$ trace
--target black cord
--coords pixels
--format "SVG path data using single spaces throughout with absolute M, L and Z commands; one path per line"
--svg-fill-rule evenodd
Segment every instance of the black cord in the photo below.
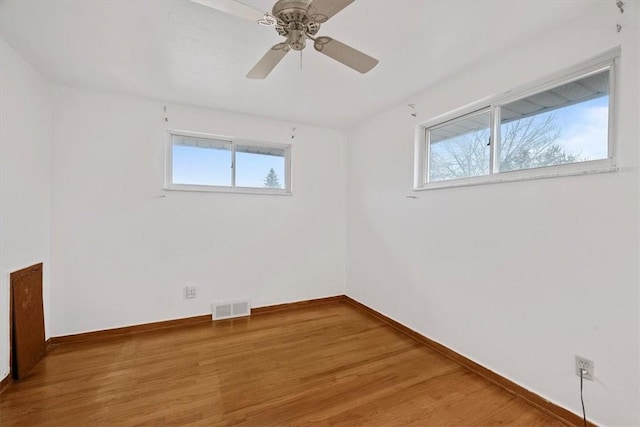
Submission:
M 583 397 L 583 371 L 584 370 L 580 369 L 580 395 L 582 407 L 583 417 L 583 421 L 584 427 L 587 427 L 587 422 L 585 408 Z

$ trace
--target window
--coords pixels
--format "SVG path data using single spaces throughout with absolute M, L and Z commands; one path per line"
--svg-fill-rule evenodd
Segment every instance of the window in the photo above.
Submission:
M 614 56 L 610 54 L 608 59 L 548 83 L 514 94 L 473 106 L 471 111 L 448 115 L 421 126 L 416 146 L 417 163 L 415 189 L 422 189 L 536 178 L 590 172 L 615 171 L 612 133 Z
M 609 74 L 609 68 L 562 85 L 500 106 L 500 120 L 499 171 L 509 171 L 603 159 L 608 158 Z
M 490 112 L 488 109 L 455 119 L 429 129 L 429 182 L 441 181 L 451 179 L 488 175 L 490 159 Z
M 168 136 L 165 188 L 175 190 L 214 191 L 224 191 L 275 194 L 290 194 L 291 187 L 290 180 L 291 147 L 287 145 L 273 144 L 179 131 L 169 131 Z

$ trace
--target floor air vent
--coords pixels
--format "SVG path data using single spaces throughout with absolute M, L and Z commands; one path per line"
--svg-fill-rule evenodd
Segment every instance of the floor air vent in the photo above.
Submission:
M 217 320 L 240 317 L 246 316 L 250 316 L 250 304 L 248 300 L 239 301 L 220 303 L 216 303 L 212 304 L 212 320 Z

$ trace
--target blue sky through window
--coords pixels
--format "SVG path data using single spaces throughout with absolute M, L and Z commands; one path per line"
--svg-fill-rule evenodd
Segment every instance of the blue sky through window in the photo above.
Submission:
M 609 95 L 604 96 L 557 110 L 557 120 L 561 130 L 561 134 L 557 142 L 568 154 L 579 155 L 581 160 L 589 160 L 606 159 L 608 155 L 608 137 Z
M 230 149 L 225 149 L 202 147 L 198 147 L 183 145 L 173 145 L 172 162 L 173 183 L 180 184 L 222 186 L 231 186 L 232 175 L 231 164 L 231 157 L 232 153 Z
M 174 144 L 172 148 L 172 182 L 176 184 L 222 186 L 231 186 L 232 180 L 232 156 L 231 147 L 226 149 L 207 147 L 200 147 Z M 236 187 L 244 187 L 263 188 L 265 179 L 272 167 L 279 178 L 280 188 L 284 188 L 285 180 L 285 156 L 243 152 L 239 151 L 236 154 Z

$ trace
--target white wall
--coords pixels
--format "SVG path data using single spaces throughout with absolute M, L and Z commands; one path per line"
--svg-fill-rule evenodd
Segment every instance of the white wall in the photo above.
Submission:
M 341 132 L 192 107 L 168 105 L 169 123 L 163 122 L 162 102 L 59 87 L 53 88 L 54 123 L 45 81 L 2 41 L 0 116 L 1 121 L 0 290 L 0 378 L 8 372 L 8 272 L 44 260 L 47 334 L 54 336 L 208 313 L 210 301 L 249 297 L 258 306 L 339 294 L 346 288 L 349 295 L 563 406 L 579 413 L 578 382 L 572 371 L 574 353 L 595 359 L 597 382 L 586 384 L 585 397 L 589 417 L 600 424 L 640 425 L 638 381 L 640 220 L 638 80 L 640 6 L 629 1 L 621 19 L 610 2 L 592 3 L 593 12 L 543 38 L 478 63 L 408 101 L 418 104 L 418 118 L 413 120 L 404 104 L 354 129 L 347 144 Z M 621 164 L 619 173 L 420 192 L 417 199 L 407 199 L 412 184 L 414 126 L 421 121 L 476 100 L 533 81 L 618 45 L 622 46 L 618 134 Z M 294 126 L 294 197 L 162 192 L 164 131 L 167 127 L 277 142 L 290 142 L 290 126 Z M 198 299 L 184 300 L 181 293 L 186 283 L 198 286 Z M 52 208 L 49 212 L 50 142 L 53 131 Z M 52 246 L 51 276 L 48 271 L 50 218 Z M 613 30 L 618 19 L 625 24 L 620 35 Z
M 345 187 L 346 135 L 342 132 L 231 113 L 177 105 L 168 105 L 168 122 L 164 121 L 163 102 L 57 87 L 54 91 L 54 123 L 52 233 L 52 334 L 56 336 L 210 313 L 210 302 L 249 297 L 254 307 L 342 294 L 345 287 Z M 204 132 L 293 145 L 293 196 L 278 196 L 162 191 L 166 128 Z M 184 285 L 197 285 L 197 299 L 183 299 Z M 296 127 L 296 139 L 290 139 L 292 126 Z
M 9 373 L 9 273 L 40 262 L 44 263 L 43 287 L 45 308 L 45 320 L 48 334 L 49 257 L 50 217 L 51 105 L 47 84 L 39 74 L 2 40 L 0 40 L 0 380 Z
M 580 414 L 579 380 L 573 373 L 574 354 L 594 359 L 597 381 L 585 384 L 585 404 L 589 418 L 604 425 L 639 426 L 639 366 L 638 177 L 639 37 L 638 3 L 626 2 L 625 17 L 619 16 L 613 2 L 592 3 L 578 19 L 542 38 L 491 57 L 466 69 L 407 101 L 417 104 L 418 118 L 414 119 L 405 103 L 368 121 L 350 133 L 348 147 L 347 294 L 406 325 L 564 407 Z M 622 53 L 619 86 L 618 138 L 621 170 L 616 173 L 416 192 L 417 199 L 405 198 L 412 193 L 414 135 L 415 125 L 448 111 L 539 79 L 590 58 L 621 44 Z M 624 20 L 623 32 L 615 32 L 616 22 Z

